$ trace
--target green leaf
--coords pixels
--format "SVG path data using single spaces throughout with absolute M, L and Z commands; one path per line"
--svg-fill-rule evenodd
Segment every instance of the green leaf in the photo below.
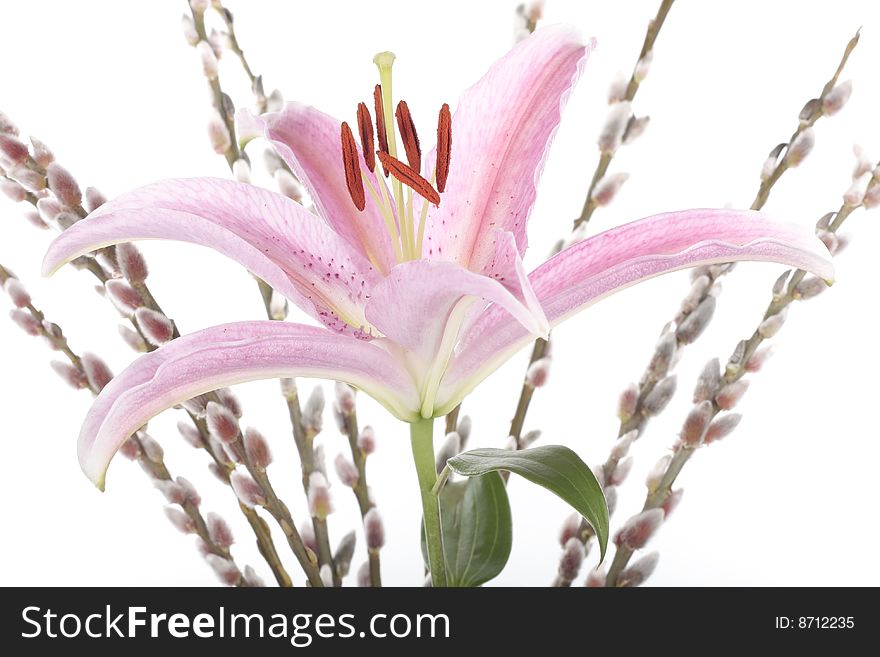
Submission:
M 448 461 L 450 469 L 463 476 L 474 477 L 501 470 L 513 472 L 553 492 L 577 510 L 591 525 L 599 542 L 602 558 L 604 559 L 609 533 L 609 522 L 607 506 L 602 488 L 591 470 L 576 453 L 564 446 L 551 445 L 517 451 L 498 449 L 477 449 L 459 454 Z
M 444 552 L 447 570 L 447 584 L 451 587 L 469 587 L 478 586 L 497 576 L 507 563 L 512 545 L 512 521 L 505 485 L 500 475 L 494 471 L 484 475 L 472 477 L 465 481 L 449 482 L 443 486 L 439 495 Z M 424 532 L 422 549 L 424 555 Z

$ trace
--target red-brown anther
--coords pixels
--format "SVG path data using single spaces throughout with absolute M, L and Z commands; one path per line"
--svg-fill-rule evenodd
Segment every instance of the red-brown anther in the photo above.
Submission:
M 397 104 L 396 117 L 399 131 L 407 157 L 407 162 L 412 169 L 417 172 L 421 172 L 421 150 L 418 137 L 412 117 L 406 102 L 402 100 Z
M 388 144 L 383 103 L 381 85 L 376 84 L 374 91 L 374 102 L 376 121 L 377 135 L 379 150 L 387 154 L 388 152 Z M 388 169 L 383 167 L 385 176 L 388 176 Z
M 363 211 L 365 207 L 365 197 L 363 183 L 361 176 L 357 146 L 350 128 L 348 124 L 343 122 L 341 128 L 341 140 L 344 169 L 347 189 L 354 204 L 359 211 Z
M 360 140 L 363 151 L 364 160 L 370 172 L 375 172 L 374 136 L 371 115 L 365 103 L 359 103 L 358 107 L 357 116 Z
M 444 103 L 440 110 L 439 117 L 437 135 L 436 164 L 436 173 L 437 189 L 442 193 L 445 189 L 449 170 L 451 151 L 451 116 L 448 104 Z
M 390 171 L 393 176 L 430 202 L 436 206 L 440 204 L 440 195 L 431 185 L 429 181 L 424 178 L 406 164 L 382 151 L 377 151 L 377 155 L 384 168 Z

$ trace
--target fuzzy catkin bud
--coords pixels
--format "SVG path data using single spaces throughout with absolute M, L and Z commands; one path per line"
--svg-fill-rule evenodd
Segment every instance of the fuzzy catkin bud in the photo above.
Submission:
M 814 298 L 826 290 L 828 286 L 824 280 L 818 277 L 812 276 L 803 279 L 796 287 L 794 292 L 796 298 L 803 300 Z
M 22 283 L 17 278 L 11 277 L 6 280 L 4 286 L 4 290 L 16 307 L 21 308 L 28 307 L 31 303 L 31 297 Z
M 663 411 L 675 393 L 677 382 L 675 375 L 671 375 L 659 381 L 646 396 L 642 407 L 644 415 L 656 415 Z
M 852 92 L 852 81 L 848 80 L 834 86 L 829 93 L 822 98 L 822 109 L 824 114 L 828 116 L 832 116 L 842 109 L 846 104 L 849 99 Z
M 154 483 L 155 488 L 160 491 L 168 503 L 182 505 L 185 501 L 185 494 L 183 490 L 178 484 L 173 481 L 168 480 L 156 479 Z
M 336 382 L 335 389 L 336 405 L 342 414 L 348 416 L 356 410 L 356 396 L 353 388 L 347 384 L 340 382 Z
M 117 330 L 120 336 L 126 343 L 129 347 L 138 352 L 142 352 L 147 351 L 147 347 L 146 343 L 138 333 L 125 325 L 121 324 L 117 326 Z M 105 288 L 98 288 L 99 290 L 103 290 Z
M 862 199 L 862 206 L 866 209 L 872 209 L 880 205 L 880 183 L 877 183 L 876 180 L 870 184 Z M 831 249 L 831 247 L 828 248 L 833 254 L 838 252 L 838 248 Z M 833 234 L 829 233 L 827 234 L 831 235 Z
M 41 330 L 41 323 L 29 312 L 16 308 L 9 311 L 9 316 L 13 322 L 29 335 L 36 336 L 40 334 Z
M 714 315 L 716 304 L 716 300 L 714 296 L 706 296 L 699 304 L 694 311 L 687 315 L 679 325 L 676 331 L 676 337 L 681 344 L 690 344 L 697 340 L 708 325 Z
M 142 432 L 137 434 L 145 456 L 154 463 L 162 463 L 164 456 L 164 451 L 159 443 L 148 434 Z
M 90 212 L 92 212 L 104 204 L 107 200 L 105 196 L 95 187 L 87 187 L 85 193 L 85 209 Z
M 105 362 L 97 356 L 86 351 L 81 358 L 83 369 L 87 377 L 90 387 L 96 390 L 102 390 L 113 377 L 112 372 Z
M 329 514 L 333 512 L 333 507 L 330 495 L 328 483 L 323 473 L 317 471 L 312 473 L 309 477 L 308 494 L 308 502 L 310 515 L 324 520 Z
M 267 441 L 263 435 L 256 429 L 252 427 L 248 427 L 244 433 L 244 445 L 246 454 L 251 465 L 256 468 L 263 470 L 272 463 L 272 455 Z
M 815 135 L 812 128 L 806 128 L 795 138 L 789 146 L 785 158 L 786 163 L 790 167 L 796 167 L 807 157 L 812 150 L 815 143 Z
M 685 314 L 691 313 L 697 308 L 700 303 L 707 295 L 712 283 L 712 281 L 707 274 L 701 274 L 694 279 L 692 283 L 691 288 L 686 296 L 683 300 L 681 306 L 681 312 Z
M 583 562 L 585 555 L 585 549 L 583 544 L 576 538 L 570 538 L 563 547 L 563 554 L 560 560 L 558 571 L 559 578 L 567 582 L 571 582 L 577 575 Z
M 633 79 L 640 84 L 647 76 L 653 59 L 653 52 L 651 49 L 642 57 L 638 61 L 633 74 Z
M 105 284 L 105 289 L 108 297 L 120 313 L 126 316 L 131 316 L 137 309 L 143 305 L 143 301 L 139 293 L 124 281 L 117 279 L 110 279 Z
M 357 443 L 360 450 L 366 455 L 372 454 L 375 450 L 376 444 L 375 432 L 371 425 L 367 425 L 362 428 L 358 436 Z
M 37 211 L 31 210 L 26 210 L 23 214 L 25 219 L 33 226 L 41 230 L 48 229 L 49 225 L 42 219 Z M 1 180 L 0 184 L 2 184 Z
M 627 457 L 618 462 L 610 478 L 609 484 L 613 486 L 618 486 L 622 484 L 632 469 L 634 461 L 632 457 Z
M 607 102 L 611 105 L 618 103 L 624 100 L 628 86 L 629 80 L 622 72 L 618 72 L 609 86 Z
M 238 419 L 242 418 L 243 413 L 240 401 L 230 388 L 221 388 L 215 391 L 219 401 L 224 406 Z
M 695 448 L 700 446 L 712 417 L 714 409 L 711 401 L 702 401 L 692 407 L 683 425 L 680 435 L 680 440 L 683 445 L 689 448 Z
M 139 459 L 142 455 L 142 451 L 139 442 L 130 438 L 123 442 L 119 449 L 119 453 L 126 458 L 133 461 Z
M 777 314 L 773 315 L 762 321 L 758 328 L 758 333 L 762 338 L 767 339 L 774 337 L 784 324 L 787 314 L 787 307 Z
M 191 17 L 185 14 L 181 18 L 181 29 L 185 40 L 187 44 L 194 47 L 199 43 L 200 38 L 193 21 Z
M 351 461 L 342 454 L 338 454 L 334 460 L 334 467 L 337 475 L 341 482 L 345 485 L 352 488 L 358 483 L 359 475 L 357 468 Z
M 606 574 L 603 568 L 597 568 L 588 572 L 585 582 L 585 587 L 596 588 L 605 587 L 606 579 Z
M 649 492 L 652 493 L 658 489 L 667 470 L 671 461 L 671 455 L 666 454 L 657 461 L 648 473 L 646 477 L 646 486 Z
M 627 455 L 632 444 L 637 438 L 639 433 L 638 430 L 632 430 L 617 439 L 611 450 L 610 455 L 612 459 L 619 460 L 623 458 Z
M 341 539 L 333 556 L 333 560 L 337 576 L 341 579 L 345 577 L 349 572 L 357 541 L 355 531 L 350 531 Z
M 549 377 L 550 368 L 552 360 L 550 356 L 546 356 L 536 360 L 529 365 L 525 378 L 525 384 L 533 388 L 539 388 L 546 384 Z
M 55 360 L 50 362 L 50 366 L 62 379 L 66 383 L 75 389 L 81 389 L 88 386 L 88 381 L 84 373 L 77 368 L 66 362 L 59 361 Z
M 213 401 L 209 401 L 206 406 L 206 416 L 207 424 L 212 436 L 224 443 L 235 441 L 239 434 L 239 427 L 238 422 L 233 413 L 223 405 Z
M 263 580 L 250 565 L 246 565 L 244 571 L 244 578 L 248 586 L 257 588 L 261 588 L 265 587 L 265 583 Z
M 283 195 L 293 200 L 298 203 L 302 203 L 302 196 L 303 192 L 302 188 L 293 175 L 287 169 L 279 168 L 274 171 L 273 177 L 279 192 Z
M 183 492 L 186 501 L 198 507 L 201 503 L 201 497 L 194 485 L 187 479 L 179 475 L 175 480 L 176 484 L 180 487 Z
M 139 284 L 144 282 L 149 274 L 148 269 L 145 259 L 137 247 L 131 243 L 125 242 L 116 246 L 116 254 L 117 260 L 120 270 L 127 280 L 133 284 Z
M 381 550 L 385 543 L 385 539 L 384 526 L 380 515 L 377 509 L 373 507 L 364 515 L 364 527 L 367 547 L 371 551 Z
M 310 521 L 303 521 L 299 528 L 299 532 L 305 546 L 309 550 L 313 552 L 317 552 L 317 546 L 314 531 L 313 523 Z
M 626 145 L 630 144 L 644 134 L 650 122 L 650 116 L 644 116 L 638 117 L 632 116 L 628 123 L 624 133 L 622 143 Z
M 773 345 L 768 345 L 757 350 L 747 361 L 745 368 L 747 372 L 755 372 L 760 371 L 769 358 L 772 357 L 775 350 Z
M 603 207 L 609 205 L 613 200 L 623 185 L 629 179 L 629 174 L 625 173 L 615 173 L 604 176 L 596 185 L 591 195 L 591 199 L 597 207 Z
M 227 127 L 224 121 L 220 115 L 215 113 L 208 122 L 208 134 L 211 145 L 214 151 L 219 154 L 225 154 L 231 146 L 231 138 Z
M 198 42 L 195 46 L 200 58 L 203 73 L 208 80 L 212 81 L 216 79 L 218 75 L 218 61 L 215 53 L 209 42 L 203 40 Z
M 29 157 L 29 152 L 26 145 L 12 135 L 4 133 L 0 133 L 0 162 L 5 168 L 9 169 L 26 161 Z
M 635 561 L 627 568 L 620 573 L 617 584 L 621 587 L 637 587 L 644 583 L 654 571 L 659 561 L 659 552 L 652 552 Z
M 665 332 L 661 337 L 655 346 L 655 350 L 647 369 L 651 379 L 658 380 L 666 375 L 674 358 L 677 347 L 677 341 L 675 333 L 671 332 Z
M 615 544 L 633 550 L 642 549 L 659 528 L 664 520 L 664 512 L 659 508 L 644 511 L 630 518 L 624 525 L 615 537 Z
M 632 114 L 631 105 L 630 101 L 621 101 L 612 105 L 605 123 L 600 133 L 598 141 L 598 145 L 601 152 L 608 154 L 614 153 L 621 144 L 624 131 L 629 121 Z
M 195 525 L 192 519 L 184 512 L 172 506 L 167 506 L 163 508 L 168 519 L 176 529 L 185 534 L 191 533 L 195 533 Z
M 15 180 L 23 186 L 27 190 L 34 193 L 40 193 L 46 188 L 46 178 L 42 174 L 32 170 L 23 165 L 15 165 L 7 171 L 7 175 Z
M 669 492 L 660 508 L 664 511 L 664 518 L 668 518 L 680 503 L 683 496 L 683 489 L 680 488 Z
M 230 560 L 215 554 L 208 554 L 204 558 L 220 581 L 227 586 L 234 586 L 241 580 L 241 574 L 236 565 Z
M 251 184 L 251 170 L 250 166 L 246 160 L 239 158 L 233 164 L 232 169 L 233 177 L 239 182 L 247 184 Z
M 186 442 L 195 448 L 201 448 L 205 446 L 205 444 L 200 432 L 193 426 L 185 422 L 181 421 L 177 423 L 177 429 Z
M 223 548 L 229 548 L 234 542 L 234 537 L 231 529 L 225 520 L 219 515 L 213 512 L 209 512 L 206 517 L 206 521 L 209 535 L 212 541 L 217 545 Z
M 570 539 L 579 537 L 581 522 L 581 515 L 575 512 L 567 516 L 560 529 L 559 538 L 560 546 L 564 548 Z
M 54 155 L 45 143 L 34 137 L 30 136 L 32 155 L 38 166 L 45 168 L 54 161 Z
M 19 135 L 19 129 L 9 117 L 4 113 L 0 111 L 0 134 L 8 135 L 13 137 Z
M 705 444 L 710 444 L 724 438 L 734 431 L 740 422 L 742 418 L 741 414 L 737 413 L 726 413 L 713 421 L 706 432 L 705 440 Z
M 47 179 L 49 188 L 53 192 L 60 202 L 69 207 L 74 207 L 80 205 L 82 198 L 82 194 L 79 186 L 74 177 L 62 166 L 56 162 L 52 162 L 47 168 Z
M 146 307 L 141 307 L 136 309 L 134 315 L 136 321 L 144 336 L 150 344 L 158 347 L 168 342 L 173 338 L 174 332 L 174 324 L 162 313 Z
M 604 493 L 609 515 L 611 515 L 615 511 L 618 497 L 618 488 L 611 485 L 604 486 Z
M 239 500 L 248 507 L 263 506 L 266 502 L 265 494 L 259 484 L 249 476 L 235 469 L 230 476 L 230 483 Z
M 323 427 L 323 414 L 325 406 L 325 400 L 323 388 L 319 385 L 313 389 L 306 403 L 303 408 L 302 417 L 303 426 L 306 430 L 314 435 L 319 434 Z
M 0 178 L 0 190 L 11 200 L 16 203 L 23 201 L 27 198 L 27 190 L 18 183 L 13 180 L 5 178 Z
M 372 582 L 369 562 L 363 562 L 359 568 L 357 574 L 357 586 L 363 588 L 368 588 L 372 586 Z
M 744 379 L 740 379 L 729 384 L 723 387 L 719 393 L 715 396 L 715 401 L 719 408 L 723 410 L 730 410 L 736 406 L 748 389 L 750 382 Z
M 618 403 L 618 417 L 622 423 L 631 419 L 637 408 L 639 395 L 639 387 L 636 383 L 631 383 L 621 392 Z
M 703 401 L 712 399 L 716 391 L 721 379 L 720 364 L 719 359 L 714 358 L 706 363 L 698 378 L 693 395 L 693 402 L 698 403 Z

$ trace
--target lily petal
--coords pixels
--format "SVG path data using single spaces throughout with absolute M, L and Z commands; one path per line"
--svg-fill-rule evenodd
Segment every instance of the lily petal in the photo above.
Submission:
M 809 271 L 827 280 L 833 279 L 833 265 L 827 249 L 812 232 L 796 225 L 771 220 L 760 212 L 702 209 L 658 215 L 620 226 L 576 244 L 551 258 L 528 276 L 551 324 L 555 325 L 598 300 L 643 280 L 668 272 L 701 265 L 747 260 L 775 262 Z M 460 341 L 438 393 L 436 415 L 448 412 L 482 380 L 531 340 L 531 336 L 502 309 L 490 308 L 470 325 Z
M 60 235 L 50 246 L 43 263 L 44 273 L 51 273 L 70 260 L 101 247 L 121 242 L 143 239 L 174 239 L 207 246 L 237 261 L 289 298 L 306 312 L 333 330 L 363 338 L 370 337 L 371 329 L 364 318 L 363 309 L 369 290 L 380 278 L 380 274 L 356 251 L 322 221 L 291 200 L 259 187 L 222 179 L 195 178 L 163 181 L 130 192 L 105 204 Z
M 334 379 L 354 385 L 375 398 L 397 417 L 410 422 L 417 417 L 418 399 L 412 380 L 395 358 L 380 346 L 331 333 L 326 329 L 282 322 L 259 321 L 220 325 L 179 338 L 138 359 L 109 383 L 97 397 L 82 426 L 78 444 L 78 454 L 82 469 L 98 487 L 103 489 L 105 472 L 114 454 L 127 438 L 157 414 L 187 399 L 226 386 L 260 379 L 301 376 Z
M 245 110 L 239 113 L 238 122 L 253 132 L 254 126 L 261 123 L 265 135 L 296 176 L 306 187 L 319 213 L 333 229 L 364 255 L 383 273 L 389 271 L 396 261 L 383 215 L 369 193 L 366 199 L 366 206 L 363 212 L 357 211 L 346 188 L 340 140 L 341 122 L 310 106 L 293 102 L 286 104 L 282 112 L 253 116 Z M 359 147 L 361 170 L 378 194 L 384 182 L 368 170 Z
M 431 208 L 426 226 L 425 257 L 449 259 L 477 271 L 488 255 L 479 248 L 492 228 L 512 232 L 521 253 L 527 248 L 526 223 L 536 197 L 536 189 L 551 142 L 559 123 L 562 110 L 594 44 L 585 45 L 580 34 L 570 26 L 554 25 L 539 29 L 494 64 L 483 78 L 463 94 L 452 120 L 451 168 L 440 208 Z
M 502 310 L 529 335 L 546 335 L 550 326 L 536 301 L 531 307 L 499 281 L 493 278 L 472 272 L 454 263 L 443 261 L 419 260 L 398 264 L 385 279 L 374 288 L 366 309 L 367 319 L 390 340 L 410 352 L 411 366 L 422 390 L 422 413 L 429 417 L 436 390 L 472 303 L 480 301 L 480 308 L 485 308 L 487 301 Z M 527 280 L 530 297 L 535 297 Z

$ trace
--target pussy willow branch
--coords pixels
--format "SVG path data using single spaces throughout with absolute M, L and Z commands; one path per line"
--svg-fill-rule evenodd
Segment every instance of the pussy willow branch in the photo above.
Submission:
M 641 82 L 636 73 L 638 66 L 645 56 L 651 53 L 674 0 L 662 0 L 656 15 L 650 22 L 637 60 L 637 64 L 630 78 L 623 100 L 632 102 L 640 87 Z M 592 177 L 580 216 L 574 221 L 572 232 L 578 229 L 589 221 L 597 206 L 593 199 L 593 194 L 596 186 L 605 175 L 615 155 L 615 151 L 603 151 Z M 508 435 L 514 439 L 517 449 L 522 448 L 522 433 L 526 417 L 535 389 L 528 382 L 524 382 L 519 397 Z M 546 355 L 548 350 L 548 341 L 539 338 L 535 341 L 529 360 L 530 365 Z
M 364 522 L 367 514 L 375 505 L 370 498 L 366 470 L 367 455 L 359 444 L 359 430 L 356 409 L 348 413 L 342 412 L 344 432 L 348 440 L 352 458 L 358 473 L 357 481 L 351 487 L 357 501 L 362 519 Z M 372 549 L 368 547 L 368 560 L 371 587 L 381 587 L 380 549 Z
M 705 279 L 702 293 L 696 298 L 690 298 L 683 302 L 670 330 L 675 332 L 674 350 L 676 358 L 667 358 L 667 366 L 660 369 L 654 368 L 659 352 L 653 355 L 637 386 L 634 407 L 627 417 L 622 417 L 617 434 L 617 439 L 633 432 L 634 440 L 641 438 L 650 418 L 660 413 L 662 409 L 650 409 L 651 394 L 659 383 L 668 379 L 682 350 L 702 332 L 711 320 L 711 312 L 701 318 L 700 313 L 704 312 L 710 302 L 715 303 L 708 297 L 717 296 L 719 291 L 716 281 L 733 270 L 729 265 L 701 268 L 700 273 Z M 784 173 L 793 167 L 787 157 L 781 157 L 774 168 L 761 183 L 751 209 L 760 210 L 769 198 L 771 191 Z M 851 53 L 858 43 L 859 37 L 858 33 L 848 42 L 833 76 L 826 82 L 819 97 L 819 101 L 825 98 L 835 86 Z M 821 102 L 815 102 L 809 116 L 802 117 L 791 139 L 790 144 L 808 128 L 813 126 L 825 113 Z M 608 486 L 613 479 L 615 471 L 625 454 L 613 449 L 601 467 L 601 475 Z M 594 534 L 592 528 L 584 520 L 575 536 L 587 547 Z M 680 329 L 698 321 L 702 323 L 696 336 Z
M 767 339 L 767 321 L 781 316 L 794 301 L 805 299 L 801 285 L 808 273 L 797 269 L 789 278 L 784 292 L 780 294 L 775 293 L 764 313 L 758 326 L 748 338 L 738 343 L 720 379 L 714 387 L 702 395 L 711 401 L 711 411 L 706 426 L 724 410 L 719 404 L 719 396 L 726 387 L 741 380 L 748 371 L 746 365 L 759 348 Z M 672 486 L 683 468 L 701 445 L 691 447 L 680 443 L 675 446 L 674 453 L 656 487 L 648 492 L 642 510 L 661 508 L 670 496 Z M 621 544 L 616 552 L 606 578 L 606 587 L 619 586 L 621 575 L 636 550 Z M 835 234 L 844 222 L 860 206 L 843 203 L 826 229 L 828 233 Z M 880 186 L 880 180 L 872 178 L 871 187 Z
M 281 586 L 289 586 L 291 582 L 278 556 L 268 528 L 255 511 L 240 504 L 241 509 L 257 538 L 259 550 L 271 568 L 276 579 Z M 209 434 L 204 420 L 188 413 L 200 434 L 203 446 L 218 466 L 221 472 L 225 470 L 227 482 L 230 466 L 221 462 L 209 447 Z M 85 256 L 76 260 L 95 277 L 104 284 L 113 277 L 96 258 Z M 132 283 L 132 287 L 139 296 L 143 305 L 167 317 L 145 282 Z M 47 172 L 29 155 L 24 164 L 29 169 L 43 179 L 43 187 L 49 187 L 46 183 Z M 78 219 L 84 218 L 87 214 L 81 203 L 65 204 L 55 197 L 65 210 L 71 213 Z M 115 266 L 115 248 L 109 247 L 101 251 Z M 128 318 L 134 328 L 143 339 L 144 334 L 135 317 L 132 315 Z M 36 205 L 38 199 L 33 193 L 24 200 Z M 180 337 L 176 323 L 169 319 L 173 327 L 173 337 Z M 144 348 L 149 351 L 155 350 L 155 346 L 144 340 Z M 220 401 L 215 392 L 205 396 L 212 401 Z M 52 196 L 51 192 L 46 192 L 48 198 Z
M 649 23 L 645 38 L 632 74 L 629 80 L 622 100 L 631 102 L 635 97 L 639 89 L 641 82 L 637 74 L 638 64 L 652 53 L 654 45 L 667 16 L 675 0 L 663 0 L 655 16 Z M 573 231 L 589 222 L 598 205 L 595 201 L 593 195 L 597 185 L 605 175 L 617 151 L 602 151 L 598 163 L 590 182 L 581 213 L 573 224 Z
M 81 358 L 71 347 L 61 327 L 56 323 L 47 321 L 45 314 L 30 301 L 22 310 L 27 311 L 36 322 L 35 327 L 39 335 L 47 340 L 52 349 L 63 354 L 78 372 L 85 386 L 96 396 L 100 391 L 96 384 L 88 377 Z M 192 522 L 193 531 L 203 542 L 207 551 L 229 562 L 238 574 L 237 580 L 232 584 L 236 586 L 248 586 L 231 554 L 229 548 L 217 544 L 211 536 L 206 522 L 198 505 L 189 497 L 177 504 Z M 136 459 L 141 466 L 154 480 L 174 482 L 161 454 L 148 455 L 144 449 L 139 434 L 130 438 L 137 447 L 137 455 Z M 0 287 L 4 286 L 9 278 L 14 278 L 7 268 L 0 264 Z
M 308 496 L 311 476 L 315 469 L 314 464 L 313 437 L 307 436 L 307 430 L 303 425 L 299 399 L 293 386 L 294 394 L 285 396 L 294 439 L 300 459 L 304 492 Z M 211 90 L 214 109 L 223 117 L 229 135 L 228 146 L 223 154 L 231 171 L 242 155 L 238 148 L 234 124 L 234 103 L 222 88 L 219 73 L 207 80 Z M 262 91 L 262 79 L 254 74 L 235 36 L 233 14 L 221 5 L 215 5 L 215 9 L 226 25 L 230 49 L 236 54 L 249 80 L 257 102 L 258 111 L 265 111 L 266 99 Z M 312 524 L 314 533 L 318 567 L 326 565 L 330 567 L 335 586 L 341 584 L 334 565 L 326 518 L 312 516 Z M 259 290 L 268 320 L 276 320 L 272 308 L 272 298 L 275 293 L 265 281 L 257 279 Z M 195 27 L 201 41 L 208 41 L 205 26 L 205 13 L 197 11 L 188 3 Z

